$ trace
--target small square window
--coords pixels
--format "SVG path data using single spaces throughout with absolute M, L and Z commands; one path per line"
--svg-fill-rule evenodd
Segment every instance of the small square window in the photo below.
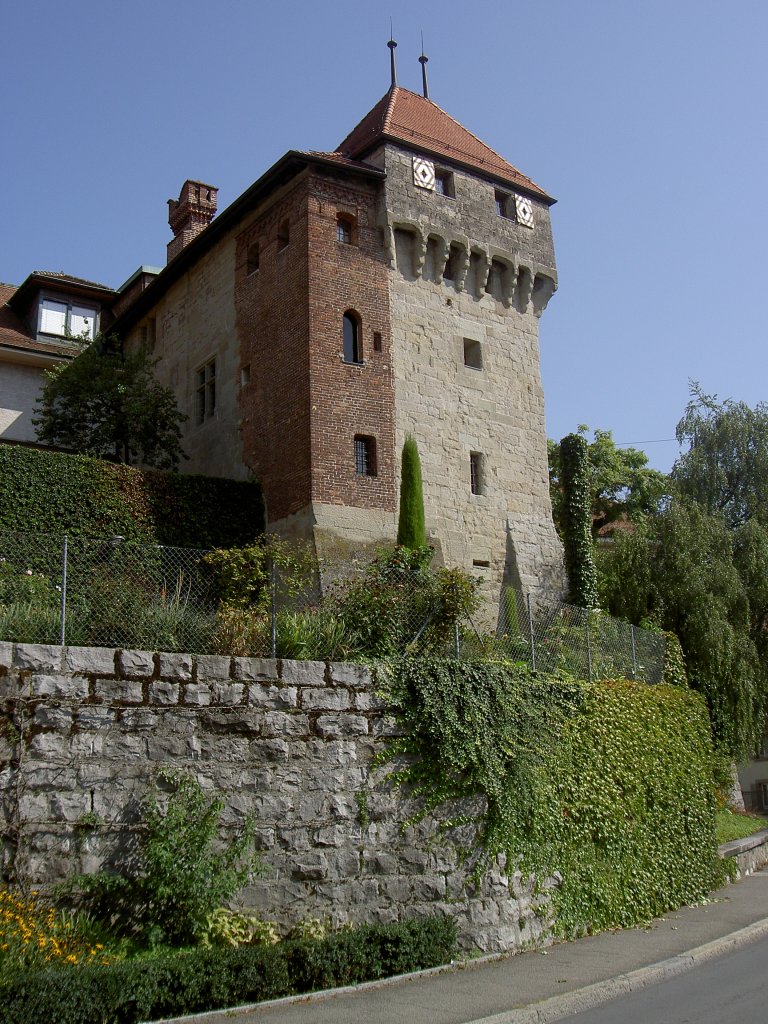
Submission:
M 216 403 L 216 359 L 214 358 L 196 371 L 196 421 L 198 426 L 214 415 Z
M 374 437 L 358 435 L 354 437 L 355 467 L 356 475 L 372 477 L 377 475 L 376 460 L 376 447 Z
M 484 492 L 483 467 L 483 457 L 481 453 L 475 452 L 470 452 L 470 479 L 471 493 L 475 495 L 482 495 Z
M 510 195 L 499 190 L 495 190 L 495 203 L 497 215 L 509 219 L 514 219 L 514 205 Z
M 437 169 L 435 172 L 435 186 L 434 191 L 438 194 L 451 198 L 455 198 L 455 193 L 453 175 L 451 172 Z
M 483 368 L 481 343 L 477 340 L 464 338 L 463 341 L 464 365 L 471 368 L 479 370 Z

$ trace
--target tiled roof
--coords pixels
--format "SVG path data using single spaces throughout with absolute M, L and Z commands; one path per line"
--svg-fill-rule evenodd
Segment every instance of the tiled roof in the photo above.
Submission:
M 115 291 L 110 286 L 77 277 L 61 272 L 46 271 L 36 270 L 29 276 L 49 278 L 67 283 L 106 290 L 110 292 Z
M 429 99 L 394 85 L 337 148 L 337 152 L 351 159 L 360 159 L 381 139 L 389 139 L 469 167 L 528 192 L 549 202 L 553 201 L 548 194 Z
M 7 303 L 17 290 L 16 286 L 0 283 L 0 345 L 44 354 L 63 356 L 75 355 L 79 350 L 67 345 L 39 341 L 29 334 L 23 323 Z

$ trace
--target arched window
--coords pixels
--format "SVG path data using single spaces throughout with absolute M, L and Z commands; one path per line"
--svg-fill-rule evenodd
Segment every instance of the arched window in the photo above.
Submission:
M 346 312 L 343 318 L 343 358 L 345 362 L 352 363 L 358 363 L 362 362 L 359 339 L 359 323 L 355 314 L 351 312 Z

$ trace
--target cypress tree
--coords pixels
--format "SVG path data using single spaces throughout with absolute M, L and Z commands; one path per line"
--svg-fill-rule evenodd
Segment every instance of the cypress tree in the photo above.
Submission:
M 409 549 L 415 549 L 426 545 L 426 537 L 421 468 L 418 450 L 415 439 L 409 435 L 406 439 L 403 447 L 401 463 L 401 486 L 397 543 Z

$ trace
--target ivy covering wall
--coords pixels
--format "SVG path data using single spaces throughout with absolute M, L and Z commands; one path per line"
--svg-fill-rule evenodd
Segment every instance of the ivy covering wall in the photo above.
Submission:
M 465 848 L 476 850 L 476 876 L 480 877 L 495 856 L 505 853 L 508 866 L 542 878 L 558 870 L 563 880 L 552 894 L 557 929 L 564 935 L 638 923 L 704 896 L 722 879 L 722 865 L 717 856 L 714 826 L 713 754 L 707 709 L 700 695 L 678 686 L 653 686 L 622 680 L 587 683 L 502 664 L 471 664 L 433 659 L 407 659 L 392 673 L 390 695 L 405 733 L 386 755 L 399 766 L 393 777 L 422 797 L 425 815 L 438 808 L 464 830 L 469 816 L 474 822 L 475 840 L 462 839 Z
M 251 543 L 264 529 L 264 506 L 258 483 L 137 469 L 84 456 L 42 451 L 18 446 L 0 445 L 0 530 L 30 533 L 67 533 L 94 537 L 120 535 L 129 539 L 191 548 L 223 547 Z

